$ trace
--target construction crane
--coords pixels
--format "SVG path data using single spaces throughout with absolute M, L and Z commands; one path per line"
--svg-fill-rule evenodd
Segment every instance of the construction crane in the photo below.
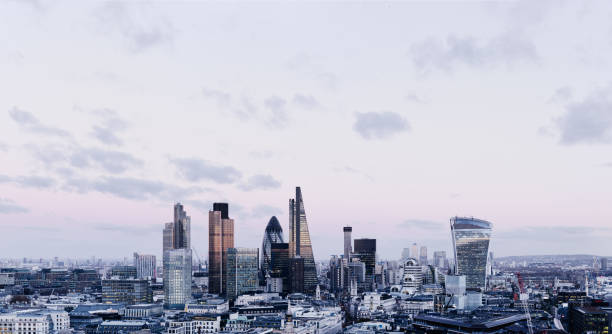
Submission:
M 529 334 L 533 334 L 533 325 L 531 319 L 531 317 L 527 300 L 523 300 L 520 296 L 524 291 L 524 286 L 522 278 L 519 272 L 516 273 L 517 283 L 517 284 L 519 292 L 518 298 L 515 294 L 515 302 L 518 299 L 525 314 L 527 322 L 528 332 Z
M 201 270 L 202 268 L 202 262 L 200 257 L 198 253 L 195 248 L 192 248 L 192 249 L 196 256 L 198 260 L 198 270 Z

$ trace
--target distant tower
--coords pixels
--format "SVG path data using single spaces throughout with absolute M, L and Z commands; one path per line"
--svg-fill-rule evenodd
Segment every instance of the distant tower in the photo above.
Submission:
M 321 300 L 321 293 L 319 285 L 317 283 L 315 295 L 315 300 Z
M 371 290 L 372 283 L 374 282 L 375 269 L 376 261 L 376 239 L 371 239 L 364 238 L 360 239 L 354 239 L 354 257 L 359 259 L 365 266 L 365 282 L 368 287 L 367 289 Z
M 295 277 L 296 273 L 292 279 L 295 283 L 303 282 L 303 291 L 310 294 L 315 293 L 315 289 L 318 282 L 311 241 L 308 226 L 301 189 L 300 187 L 296 187 L 296 194 L 295 199 L 290 199 L 289 204 L 289 216 L 290 220 L 289 224 L 290 230 L 289 236 L 290 258 L 301 258 L 301 260 L 293 261 L 292 264 L 300 266 L 299 262 L 303 262 L 303 277 Z
M 192 255 L 190 245 L 190 218 L 184 210 L 183 205 L 177 202 L 174 206 L 174 218 L 173 222 L 165 224 L 163 232 L 163 271 L 164 305 L 168 308 L 182 308 L 191 298 L 192 262 Z
M 346 262 L 350 262 L 350 258 L 352 251 L 352 244 L 351 246 L 352 240 L 352 235 L 351 237 L 352 231 L 352 227 L 348 226 L 344 226 L 346 227 L 343 227 L 344 237 L 344 258 L 348 261 Z
M 492 227 L 491 223 L 487 221 L 473 218 L 457 217 L 453 217 L 450 221 L 455 262 L 455 275 L 466 275 L 466 287 L 470 289 L 478 289 L 482 291 L 486 288 L 486 274 L 489 245 Z
M 413 245 L 411 247 L 411 252 L 410 257 L 416 259 L 418 262 L 419 256 L 419 251 L 417 243 L 413 243 Z
M 410 250 L 410 248 L 403 248 L 401 256 L 401 261 L 404 261 L 411 257 Z
M 226 267 L 227 257 L 227 250 L 234 247 L 234 220 L 229 218 L 228 207 L 228 203 L 213 203 L 213 211 L 209 211 L 209 264 L 208 268 L 209 276 L 209 292 L 214 294 L 225 295 L 226 291 L 227 265 Z
M 428 265 L 428 258 L 427 247 L 425 246 L 421 246 L 420 249 L 419 261 L 422 266 Z
M 266 227 L 262 243 L 260 263 L 260 267 L 261 271 L 260 278 L 265 278 L 267 274 L 269 274 L 271 262 L 271 245 L 275 243 L 284 243 L 283 232 L 282 228 L 276 216 L 270 217 L 270 219 Z

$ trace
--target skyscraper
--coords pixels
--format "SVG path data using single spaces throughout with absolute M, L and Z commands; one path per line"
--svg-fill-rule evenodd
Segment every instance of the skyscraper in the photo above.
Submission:
M 370 290 L 373 280 L 375 272 L 376 258 L 376 239 L 371 239 L 364 238 L 360 239 L 354 239 L 354 257 L 359 259 L 365 266 L 365 281 L 368 286 L 365 290 Z
M 190 248 L 190 217 L 186 215 L 182 204 L 176 203 L 174 206 L 174 217 L 173 222 L 167 223 L 165 224 L 163 232 L 163 251 L 171 249 Z
M 282 278 L 282 289 L 284 293 L 289 293 L 291 289 L 290 274 L 290 268 L 289 247 L 288 243 L 272 243 L 271 246 L 271 257 L 270 276 L 274 278 Z
M 259 286 L 258 278 L 259 256 L 259 250 L 256 248 L 227 248 L 227 254 L 226 271 L 227 275 L 226 284 L 227 298 L 230 300 L 235 300 L 237 296 L 250 292 L 253 292 L 257 290 Z
M 417 243 L 413 243 L 413 245 L 411 247 L 411 252 L 410 257 L 418 261 L 419 257 L 419 251 Z
M 156 276 L 156 259 L 155 255 L 140 254 L 135 252 L 134 254 L 134 260 L 133 264 L 136 268 L 137 272 L 137 278 L 142 279 L 154 279 Z
M 187 302 L 191 299 L 192 267 L 192 256 L 191 249 L 185 248 L 171 249 L 164 252 L 163 267 L 164 306 L 167 308 L 178 309 L 182 309 Z
M 271 245 L 275 243 L 284 243 L 283 233 L 282 228 L 276 216 L 270 217 L 270 219 L 266 227 L 262 243 L 260 264 L 261 273 L 260 278 L 265 279 L 266 275 L 269 274 L 270 269 L 271 265 Z
M 434 257 L 434 266 L 438 267 L 439 268 L 445 268 L 446 266 L 446 252 L 444 251 L 435 251 L 433 255 Z
M 403 248 L 401 256 L 401 260 L 404 261 L 411 257 L 410 250 L 410 248 Z
M 317 275 L 312 248 L 302 195 L 300 187 L 296 187 L 296 194 L 295 199 L 290 199 L 289 204 L 289 216 L 290 220 L 289 224 L 290 228 L 289 244 L 290 258 L 300 257 L 303 262 L 303 277 L 302 279 L 304 288 L 304 292 L 310 293 L 314 293 L 318 282 Z M 294 271 L 294 276 L 297 274 Z
M 473 218 L 459 217 L 453 217 L 450 221 L 455 262 L 455 275 L 466 275 L 466 287 L 469 289 L 484 290 L 486 286 L 486 273 L 490 236 L 491 236 L 492 224 L 487 221 Z
M 174 220 L 170 223 L 166 223 L 163 232 L 163 272 L 164 304 L 166 308 L 182 308 L 191 298 L 192 258 L 190 243 L 190 218 L 185 212 L 183 206 L 179 203 L 174 204 Z
M 225 295 L 226 289 L 227 266 L 225 265 L 227 260 L 227 248 L 234 248 L 234 220 L 229 218 L 228 203 L 213 203 L 213 211 L 209 211 L 209 264 L 208 268 L 209 276 L 209 292 L 214 294 Z
M 351 246 L 352 240 L 352 235 L 351 237 L 352 231 L 352 227 L 348 226 L 344 226 L 346 227 L 343 227 L 344 237 L 344 258 L 348 261 L 346 262 L 350 262 L 350 256 L 352 252 L 352 244 Z
M 427 247 L 425 246 L 421 246 L 420 249 L 419 261 L 421 265 L 428 265 L 428 260 Z

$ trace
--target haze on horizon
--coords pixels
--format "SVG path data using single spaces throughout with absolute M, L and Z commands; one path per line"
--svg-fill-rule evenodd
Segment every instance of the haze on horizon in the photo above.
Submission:
M 414 242 L 451 254 L 449 218 L 456 215 L 477 217 L 494 223 L 491 249 L 496 256 L 538 254 L 583 254 L 612 255 L 612 80 L 612 2 L 528 2 L 287 3 L 111 2 L 59 1 L 0 1 L 0 197 L 1 257 L 129 257 L 133 252 L 161 254 L 163 223 L 171 221 L 173 204 L 180 201 L 192 219 L 192 244 L 201 257 L 207 254 L 208 211 L 214 202 L 228 202 L 236 225 L 236 247 L 259 247 L 269 218 L 275 214 L 288 234 L 288 202 L 298 185 L 302 187 L 315 258 L 322 260 L 342 252 L 342 226 L 353 225 L 353 237 L 377 238 L 380 259 L 395 259 Z

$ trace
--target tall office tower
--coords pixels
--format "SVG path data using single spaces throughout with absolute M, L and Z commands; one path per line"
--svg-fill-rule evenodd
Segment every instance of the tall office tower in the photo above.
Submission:
M 420 249 L 419 261 L 421 265 L 428 265 L 428 258 L 427 247 L 425 246 L 421 246 Z
M 289 203 L 290 233 L 289 239 L 290 255 L 291 258 L 300 257 L 303 262 L 303 278 L 300 280 L 303 281 L 303 291 L 311 294 L 315 292 L 318 282 L 317 275 L 312 248 L 301 189 L 300 187 L 296 187 L 296 194 L 295 199 L 290 199 Z M 293 276 L 297 275 L 294 271 Z
M 297 255 L 289 260 L 290 268 L 290 291 L 293 293 L 305 293 L 305 259 Z
M 263 239 L 261 251 L 261 257 L 260 261 L 261 263 L 260 267 L 261 271 L 260 278 L 265 280 L 266 275 L 268 275 L 270 270 L 271 260 L 271 245 L 275 243 L 284 243 L 283 233 L 282 228 L 276 216 L 270 217 L 270 219 L 266 227 Z
M 401 256 L 401 261 L 404 261 L 411 257 L 410 250 L 410 248 L 403 248 Z
M 376 261 L 376 239 L 368 239 L 365 238 L 361 239 L 354 239 L 354 257 L 358 258 L 365 266 L 365 282 L 370 286 L 365 289 L 370 291 L 371 285 L 374 280 L 375 269 Z
M 285 293 L 289 293 L 291 288 L 290 276 L 290 272 L 289 243 L 272 243 L 271 246 L 271 257 L 270 276 L 274 278 L 282 278 L 282 291 Z
M 259 250 L 256 248 L 227 248 L 227 254 L 226 271 L 227 275 L 226 284 L 227 298 L 230 300 L 234 300 L 239 296 L 243 294 L 256 291 L 259 287 L 258 275 L 259 263 Z
M 341 291 L 343 286 L 342 281 L 343 276 L 342 273 L 344 269 L 344 264 L 343 259 L 333 254 L 330 259 L 329 265 L 328 276 L 330 284 L 330 292 L 337 293 Z
M 171 222 L 170 223 L 166 223 L 164 226 L 163 233 L 163 252 L 167 251 L 168 250 L 173 249 L 173 236 L 174 224 L 175 223 Z
M 349 284 L 349 289 L 351 288 L 351 284 L 354 283 L 358 290 L 362 292 L 368 290 L 371 286 L 371 284 L 367 282 L 366 277 L 366 265 L 357 258 L 353 258 L 349 264 L 348 262 L 347 273 Z
M 444 251 L 435 251 L 433 255 L 434 257 L 434 266 L 438 267 L 439 268 L 446 268 L 446 252 Z
M 417 243 L 413 243 L 413 245 L 411 247 L 411 251 L 410 258 L 412 258 L 418 260 L 419 258 L 419 251 Z
M 156 259 L 155 255 L 140 254 L 135 252 L 134 254 L 134 260 L 133 264 L 136 268 L 137 272 L 137 278 L 142 279 L 152 279 L 156 277 Z
M 492 225 L 490 222 L 474 218 L 458 217 L 453 217 L 450 221 L 451 230 L 455 263 L 455 275 L 466 275 L 466 288 L 483 291 L 486 287 L 486 272 L 490 238 L 492 229 Z
M 603 271 L 607 271 L 608 269 L 608 259 L 604 257 L 603 256 L 600 260 L 601 266 L 601 270 Z
M 173 222 L 165 224 L 163 235 L 163 274 L 164 298 L 164 306 L 168 308 L 182 308 L 191 298 L 192 258 L 190 244 L 190 218 L 185 212 L 183 207 L 179 202 L 174 205 L 174 218 Z
M 183 205 L 177 203 L 174 207 L 174 223 L 173 244 L 175 249 L 182 248 L 190 248 L 190 218 L 184 210 Z
M 209 211 L 209 262 L 208 266 L 209 278 L 209 285 L 208 289 L 210 293 L 225 295 L 226 289 L 227 266 L 225 264 L 227 260 L 227 248 L 234 248 L 234 220 L 229 218 L 228 207 L 228 203 L 213 203 L 213 211 Z
M 163 251 L 171 249 L 190 248 L 190 218 L 185 212 L 182 204 L 176 203 L 174 206 L 174 217 L 173 222 L 167 223 L 165 224 L 163 232 Z
M 344 258 L 348 261 L 346 262 L 350 262 L 350 256 L 352 252 L 352 235 L 351 237 L 352 231 L 352 227 L 348 226 L 344 226 L 346 227 L 343 227 L 344 237 Z
M 192 251 L 188 248 L 181 248 L 177 249 L 171 249 L 164 252 L 163 267 L 164 307 L 174 309 L 182 309 L 187 302 L 191 299 L 192 269 Z

